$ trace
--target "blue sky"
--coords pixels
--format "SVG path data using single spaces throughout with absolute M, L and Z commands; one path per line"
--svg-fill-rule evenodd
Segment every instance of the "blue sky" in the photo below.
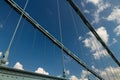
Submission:
M 60 49 L 54 44 L 49 39 L 36 29 L 28 22 L 24 19 L 22 19 L 14 40 L 10 49 L 10 54 L 8 59 L 9 63 L 8 66 L 24 70 L 41 73 L 43 74 L 55 76 L 61 76 L 62 74 L 62 54 Z M 119 79 L 120 68 L 119 70 L 119 68 L 110 57 L 102 46 L 98 43 L 93 35 L 83 23 L 82 21 L 72 8 L 70 6 L 67 2 L 66 0 L 59 0 L 59 5 L 62 34 L 62 40 L 63 44 L 83 61 L 90 67 L 99 74 L 106 80 L 110 80 L 108 79 L 111 78 L 111 80 L 115 80 Z M 119 61 L 120 61 L 119 47 L 120 35 L 120 5 L 119 7 L 120 2 L 117 0 L 74 0 L 74 1 L 79 7 L 83 13 L 94 27 L 97 32 L 101 37 L 106 44 L 107 44 Z M 47 30 L 57 39 L 60 41 L 61 40 L 60 33 L 60 28 L 58 16 L 58 9 L 57 0 L 29 0 L 27 7 L 25 11 Z M 17 12 L 12 9 L 4 0 L 0 0 L 0 5 L 0 55 L 4 54 L 4 53 L 7 48 L 16 26 L 20 16 Z M 75 62 L 75 61 L 65 54 L 64 55 L 64 61 L 67 74 L 67 77 L 71 79 L 72 80 L 87 80 L 88 74 L 92 80 L 96 80 L 96 78 L 82 67 Z M 25 4 L 26 0 L 14 0 L 15 2 L 23 8 Z

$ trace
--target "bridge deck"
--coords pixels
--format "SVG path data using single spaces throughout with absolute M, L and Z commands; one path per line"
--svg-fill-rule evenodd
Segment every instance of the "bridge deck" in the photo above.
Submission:
M 0 66 L 0 80 L 68 80 L 66 79 L 60 78 L 47 75 L 40 74 L 26 71 L 22 70 L 18 70 L 18 69 L 11 68 Z

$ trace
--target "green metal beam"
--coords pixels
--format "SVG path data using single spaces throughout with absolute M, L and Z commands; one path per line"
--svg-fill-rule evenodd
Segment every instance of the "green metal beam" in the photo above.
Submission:
M 23 14 L 23 17 L 28 21 L 36 28 L 46 36 L 54 43 L 60 48 L 63 49 L 64 52 L 73 59 L 79 64 L 90 72 L 95 76 L 101 80 L 103 80 L 100 75 L 98 75 L 95 71 L 90 68 L 82 61 L 72 52 L 69 50 L 60 42 L 46 30 L 36 21 L 31 17 L 30 16 L 27 12 L 26 12 L 18 5 L 12 0 L 4 0 L 13 8 L 20 14 L 24 13 Z
M 5 67 L 0 66 L 0 80 L 68 80 L 66 79 L 60 78 L 47 75 L 40 74 L 26 71 L 22 70 L 16 69 Z

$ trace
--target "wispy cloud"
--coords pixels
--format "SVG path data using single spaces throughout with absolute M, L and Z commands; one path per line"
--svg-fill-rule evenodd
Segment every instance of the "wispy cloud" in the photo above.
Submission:
M 108 16 L 107 18 L 104 18 L 108 21 L 112 21 L 118 24 L 114 29 L 113 32 L 117 35 L 115 36 L 120 36 L 120 7 L 119 6 L 115 6 L 112 11 Z M 112 44 L 115 44 L 117 41 L 114 37 L 113 40 Z
M 101 70 L 94 67 L 96 66 L 92 66 L 92 69 L 96 72 L 105 80 L 119 80 L 120 78 L 120 67 L 114 67 L 110 66 L 105 68 L 106 69 Z M 70 80 L 88 80 L 87 75 L 91 76 L 91 73 L 87 71 L 83 70 L 82 71 L 81 78 L 76 77 L 78 76 L 72 75 L 70 78 Z
M 87 79 L 87 75 L 88 75 L 91 73 L 85 70 L 82 70 L 81 75 L 81 77 L 80 78 L 76 77 L 78 76 L 72 75 L 68 78 L 71 80 L 89 80 Z M 66 70 L 66 75 L 69 75 L 70 73 L 70 71 L 68 70 Z M 57 76 L 60 77 L 62 76 Z
M 70 78 L 70 80 L 79 80 L 78 77 L 77 77 L 74 75 L 73 74 Z
M 85 13 L 89 14 L 91 12 L 88 10 L 84 10 L 84 14 Z
M 114 7 L 112 11 L 108 17 L 107 18 L 108 21 L 114 21 L 118 23 L 119 25 L 120 23 L 120 7 Z
M 85 6 L 84 2 L 81 1 L 81 2 L 82 7 L 86 7 Z
M 78 78 L 77 76 L 73 75 L 70 77 L 70 80 L 88 80 L 87 78 L 81 79 L 83 78 Z
M 79 36 L 78 39 L 80 42 L 82 40 L 82 36 Z
M 24 70 L 23 67 L 23 65 L 19 62 L 17 62 L 14 66 L 14 68 L 22 70 Z
M 104 69 L 106 70 L 102 71 L 101 71 L 100 75 L 103 77 L 104 77 L 105 80 L 110 80 L 108 79 L 115 80 L 119 80 L 120 78 L 120 68 L 118 67 L 112 67 L 110 66 Z
M 86 71 L 87 70 L 82 70 L 81 74 L 81 78 L 76 77 L 78 76 L 73 75 L 68 79 L 72 80 L 88 80 L 87 76 L 90 75 L 90 72 Z
M 86 0 L 87 3 L 89 3 L 89 2 L 94 4 L 95 5 L 96 5 L 101 1 L 99 0 Z
M 114 30 L 115 33 L 118 37 L 120 34 L 120 25 L 118 25 Z
M 89 80 L 86 78 L 87 76 L 88 75 L 91 73 L 85 70 L 82 70 L 81 79 L 82 80 Z
M 94 15 L 93 15 L 95 19 L 94 20 L 92 23 L 98 23 L 100 19 L 100 13 L 104 11 L 106 9 L 110 7 L 110 4 L 108 3 L 103 3 L 101 0 L 100 4 L 97 5 L 98 9 L 95 11 Z
M 44 70 L 44 69 L 40 67 L 34 72 L 42 74 L 49 75 L 49 73 Z
M 93 52 L 93 55 L 95 59 L 100 59 L 100 57 L 103 57 L 108 55 L 105 49 L 104 50 L 101 44 L 100 44 L 91 32 L 88 33 L 89 37 L 90 38 L 87 38 L 83 41 L 86 47 L 90 48 L 91 52 Z M 103 27 L 98 28 L 96 31 L 102 39 L 107 45 L 109 37 L 109 36 L 106 29 L 104 28 L 106 27 L 101 26 Z
M 70 74 L 70 71 L 68 70 L 65 71 L 67 76 L 68 75 Z
M 94 20 L 93 20 L 92 24 L 97 23 L 99 22 L 100 18 L 100 13 L 103 12 L 103 11 L 111 6 L 111 4 L 102 0 L 87 0 L 86 3 L 91 3 L 96 6 L 97 9 L 95 11 L 93 15 L 94 16 Z
M 97 72 L 106 80 L 119 80 L 120 78 L 120 68 L 118 67 L 113 67 L 111 66 L 107 67 L 103 70 L 96 69 L 94 66 L 91 67 Z
M 117 43 L 117 41 L 114 37 L 112 43 L 113 44 Z

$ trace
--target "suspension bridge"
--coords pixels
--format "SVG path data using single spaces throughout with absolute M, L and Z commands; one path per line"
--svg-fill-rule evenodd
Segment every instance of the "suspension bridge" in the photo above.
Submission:
M 63 77 L 57 77 L 41 74 L 31 72 L 22 70 L 17 70 L 19 69 L 10 68 L 3 65 L 8 61 L 10 46 L 11 48 L 12 41 L 13 41 L 18 27 L 22 18 L 24 17 L 29 23 L 33 25 L 34 28 L 41 32 L 48 38 L 57 46 L 66 54 L 72 58 L 76 62 L 81 66 L 86 69 L 86 70 L 92 74 L 97 78 L 100 80 L 104 80 L 104 78 L 92 69 L 85 63 L 80 59 L 62 43 L 62 38 L 61 41 L 58 40 L 51 34 L 45 29 L 34 19 L 29 15 L 30 14 L 25 11 L 25 7 L 26 8 L 28 2 L 26 0 L 26 4 L 24 8 L 24 9 L 19 6 L 15 1 L 11 0 L 4 0 L 5 2 L 17 12 L 21 15 L 17 25 L 16 30 L 15 30 L 9 45 L 8 48 L 5 53 L 4 53 L 0 62 L 0 80 L 68 80 L 70 79 L 66 78 L 65 72 L 66 73 L 64 69 L 63 70 Z M 83 22 L 94 35 L 96 38 L 106 50 L 107 52 L 113 60 L 118 66 L 120 66 L 120 62 L 118 60 L 114 55 L 113 53 L 108 47 L 105 43 L 97 33 L 93 27 L 89 22 L 87 19 L 82 13 L 78 7 L 74 2 L 73 0 L 67 0 L 67 1 L 71 7 L 71 8 L 75 9 L 74 10 L 82 20 Z M 64 68 L 64 63 L 63 66 Z

